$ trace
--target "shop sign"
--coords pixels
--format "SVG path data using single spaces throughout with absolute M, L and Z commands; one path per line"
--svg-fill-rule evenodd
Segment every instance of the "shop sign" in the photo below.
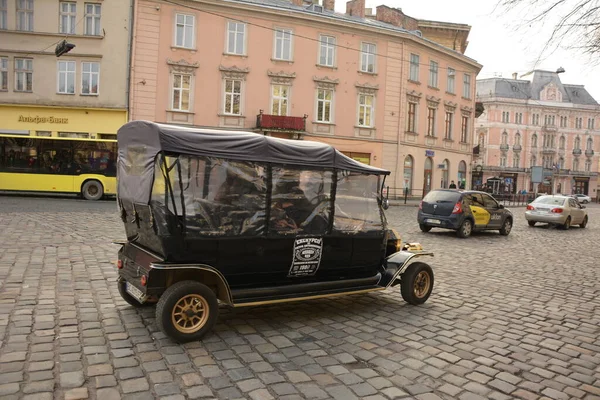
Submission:
M 425 150 L 425 155 L 428 157 L 434 157 L 435 153 L 433 150 Z
M 33 123 L 37 124 L 41 123 L 62 124 L 67 124 L 68 122 L 68 118 L 54 117 L 53 116 L 49 117 L 45 117 L 35 116 L 35 117 L 20 115 L 17 122 Z

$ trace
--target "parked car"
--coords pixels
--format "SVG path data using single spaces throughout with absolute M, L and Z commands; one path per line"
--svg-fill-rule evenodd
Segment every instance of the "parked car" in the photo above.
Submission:
M 573 194 L 572 197 L 576 198 L 580 203 L 585 204 L 591 202 L 591 197 L 588 196 L 584 194 Z
M 568 230 L 572 225 L 578 225 L 582 228 L 586 228 L 588 221 L 588 216 L 584 206 L 578 203 L 573 197 L 561 195 L 545 195 L 537 198 L 527 206 L 525 213 L 529 226 L 533 227 L 537 222 L 551 224 Z
M 388 171 L 357 162 L 324 143 L 278 139 L 249 132 L 216 131 L 134 121 L 126 124 L 118 130 L 119 162 L 118 203 L 127 239 L 120 243 L 117 265 L 119 271 L 118 290 L 125 301 L 135 307 L 156 305 L 156 326 L 167 335 L 182 342 L 200 339 L 216 325 L 220 302 L 236 308 L 378 291 L 398 286 L 404 301 L 414 305 L 423 304 L 430 296 L 434 283 L 433 270 L 422 258 L 433 255 L 414 243 L 403 245 L 399 234 L 388 227 L 384 212 L 389 200 L 382 192 Z
M 420 204 L 417 218 L 420 228 L 424 232 L 429 232 L 433 227 L 455 230 L 460 238 L 469 237 L 473 231 L 498 230 L 503 235 L 508 235 L 512 229 L 513 221 L 513 216 L 511 212 L 498 202 L 488 193 L 477 191 L 462 191 L 443 189 L 438 189 L 430 192 L 424 197 Z

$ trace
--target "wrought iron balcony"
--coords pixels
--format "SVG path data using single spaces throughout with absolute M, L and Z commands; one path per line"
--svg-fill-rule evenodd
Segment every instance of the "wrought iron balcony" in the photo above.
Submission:
M 256 128 L 260 129 L 290 131 L 306 131 L 306 122 L 307 114 L 302 117 L 285 116 L 264 114 L 262 110 L 260 110 L 260 114 L 257 115 Z
M 516 152 L 520 152 L 522 150 L 522 146 L 519 144 L 515 144 L 513 147 L 513 151 Z
M 541 154 L 556 154 L 557 151 L 556 148 L 550 147 L 543 147 L 541 152 L 543 153 Z
M 572 154 L 576 156 L 577 156 L 582 154 L 582 150 L 577 148 L 575 150 L 574 148 Z
M 556 132 L 558 130 L 556 125 L 555 125 L 546 124 L 542 126 L 542 130 L 548 132 Z
M 588 149 L 585 151 L 585 155 L 588 157 L 592 157 L 594 155 L 594 151 L 592 149 Z
M 500 150 L 503 151 L 508 151 L 509 149 L 509 145 L 504 143 L 500 145 Z
M 483 170 L 485 171 L 494 172 L 529 172 L 528 168 L 515 167 L 511 167 L 491 166 L 483 166 Z

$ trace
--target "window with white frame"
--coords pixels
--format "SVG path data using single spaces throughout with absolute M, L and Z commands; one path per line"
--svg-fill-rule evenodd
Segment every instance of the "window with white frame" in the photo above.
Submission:
M 277 115 L 286 116 L 288 115 L 289 101 L 289 94 L 290 87 L 286 85 L 271 85 L 271 115 Z
M 76 61 L 58 61 L 58 71 L 57 88 L 57 92 L 61 94 L 75 94 L 75 85 L 76 65 Z
M 574 149 L 579 150 L 581 147 L 581 141 L 579 137 L 576 137 L 574 143 Z
M 568 117 L 566 116 L 561 116 L 560 119 L 560 125 L 562 128 L 566 128 L 568 125 Z
M 366 94 L 362 93 L 364 94 L 359 94 L 359 106 L 358 125 L 364 127 L 373 127 L 374 123 L 373 119 L 374 103 L 374 96 L 370 94 Z
M 534 133 L 532 136 L 531 143 L 531 147 L 533 148 L 537 148 L 537 141 L 538 137 L 537 134 Z
M 319 88 L 317 90 L 317 122 L 332 122 L 332 115 L 333 93 L 333 89 Z
M 172 76 L 173 80 L 172 85 L 172 110 L 179 111 L 190 111 L 191 80 L 192 76 L 189 74 L 174 73 Z
M 333 67 L 335 64 L 335 54 L 336 38 L 332 36 L 320 35 L 319 58 L 319 65 L 324 66 Z
M 408 109 L 407 130 L 409 132 L 416 133 L 417 131 L 417 103 L 415 102 L 408 102 Z
M 226 52 L 229 54 L 241 55 L 245 55 L 245 40 L 246 24 L 241 22 L 228 21 L 227 26 L 227 45 Z
M 420 56 L 416 54 L 411 54 L 410 57 L 410 65 L 409 78 L 410 80 L 415 82 L 419 82 L 419 76 L 420 60 Z
M 579 160 L 578 158 L 574 158 L 572 164 L 573 169 L 572 167 L 572 169 L 575 171 L 579 171 Z
M 463 97 L 467 99 L 471 99 L 471 75 L 467 74 L 464 74 L 463 89 Z
M 539 125 L 539 116 L 540 118 L 539 114 L 533 114 L 532 117 L 532 125 L 540 126 Z
M 8 29 L 7 22 L 7 0 L 0 0 L 0 30 L 4 30 Z
M 25 58 L 15 58 L 15 91 L 30 92 L 32 91 L 33 71 L 33 60 Z
M 33 31 L 33 16 L 34 0 L 16 0 L 16 10 L 17 22 L 16 26 L 17 30 L 22 31 Z
M 516 112 L 515 115 L 515 124 L 522 124 L 522 120 L 523 114 L 520 112 Z
M 506 167 L 507 163 L 507 159 L 506 155 L 502 155 L 500 158 L 500 162 L 499 166 L 502 167 Z
M 375 72 L 376 52 L 376 45 L 371 43 L 364 43 L 364 41 L 361 45 L 361 65 L 360 67 L 362 72 L 373 73 Z
M 447 71 L 447 92 L 453 94 L 455 94 L 455 81 L 456 71 L 452 68 L 448 68 Z
M 590 151 L 593 150 L 593 140 L 590 136 L 587 140 L 586 147 L 586 151 Z
M 518 153 L 514 153 L 513 156 L 513 167 L 515 168 L 519 168 L 520 164 L 520 155 Z
M 438 63 L 434 61 L 430 61 L 429 77 L 429 81 L 428 84 L 430 87 L 437 88 L 438 86 Z
M 60 22 L 59 27 L 60 33 L 69 34 L 75 34 L 76 16 L 76 2 L 68 2 L 64 1 L 59 3 L 60 18 Z
M 436 108 L 432 107 L 428 107 L 428 114 L 427 119 L 428 123 L 427 130 L 427 136 L 435 136 L 436 132 L 435 128 L 436 120 Z
M 8 58 L 6 57 L 0 57 L 0 90 L 3 91 L 7 91 L 8 89 Z
M 582 124 L 583 118 L 581 117 L 577 117 L 575 120 L 576 129 L 582 129 Z
M 505 123 L 509 123 L 510 119 L 510 112 L 506 111 L 503 111 L 502 114 L 502 122 Z
M 446 111 L 445 118 L 445 134 L 444 138 L 448 140 L 452 140 L 452 128 L 454 112 Z
M 81 94 L 86 95 L 99 95 L 100 68 L 100 64 L 97 62 L 82 62 L 82 81 Z
M 469 117 L 464 115 L 462 116 L 461 131 L 461 143 L 468 143 L 469 122 Z
M 100 36 L 101 28 L 101 4 L 91 3 L 85 3 L 85 30 L 84 28 L 85 35 L 96 36 Z
M 224 108 L 223 110 L 224 114 L 237 115 L 241 115 L 242 81 L 238 79 L 225 79 L 224 82 L 225 87 L 224 90 Z
M 592 162 L 590 158 L 587 158 L 585 162 L 585 172 L 591 172 L 591 168 Z
M 277 60 L 281 60 L 292 61 L 292 38 L 293 32 L 291 29 L 277 28 L 275 30 L 275 34 L 274 53 L 273 58 Z
M 191 49 L 195 47 L 194 38 L 194 34 L 195 16 L 186 14 L 177 13 L 175 16 L 175 46 L 185 48 Z
M 595 122 L 594 118 L 588 118 L 588 129 L 593 130 L 594 128 L 594 122 Z
M 563 149 L 564 151 L 565 147 L 566 140 L 565 136 L 561 136 L 559 140 L 559 149 Z

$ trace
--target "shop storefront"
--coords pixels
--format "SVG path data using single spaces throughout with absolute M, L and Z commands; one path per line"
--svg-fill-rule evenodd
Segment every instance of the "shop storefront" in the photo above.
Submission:
M 572 194 L 581 194 L 590 195 L 589 190 L 590 178 L 588 177 L 580 177 L 574 176 L 572 182 Z
M 88 139 L 116 139 L 116 132 L 127 120 L 127 111 L 123 109 L 99 109 L 31 106 L 23 105 L 12 105 L 0 104 L 0 133 L 16 135 L 52 137 L 64 137 Z

